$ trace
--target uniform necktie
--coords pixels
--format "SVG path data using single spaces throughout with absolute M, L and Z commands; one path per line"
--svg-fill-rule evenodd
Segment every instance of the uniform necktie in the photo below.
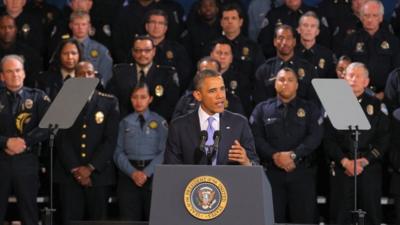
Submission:
M 145 83 L 145 74 L 143 70 L 140 70 L 139 74 L 139 76 L 140 74 L 139 81 L 141 84 Z
M 142 129 L 145 124 L 145 120 L 143 115 L 141 113 L 138 117 L 138 119 L 140 123 L 140 126 Z
M 282 105 L 284 106 L 283 111 L 282 109 L 283 118 L 286 118 L 287 117 L 288 109 L 288 105 L 286 104 Z
M 19 95 L 15 93 L 16 94 L 12 94 L 11 97 L 11 106 L 12 114 L 15 115 L 17 114 L 20 101 L 20 99 Z

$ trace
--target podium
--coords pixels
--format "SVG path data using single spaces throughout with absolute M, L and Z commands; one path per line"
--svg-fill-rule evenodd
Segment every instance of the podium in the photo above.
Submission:
M 161 165 L 156 167 L 153 183 L 153 188 L 150 217 L 149 225 L 199 225 L 203 224 L 212 225 L 219 225 L 223 224 L 236 225 L 274 225 L 274 219 L 271 187 L 263 169 L 261 166 L 216 166 L 194 165 Z

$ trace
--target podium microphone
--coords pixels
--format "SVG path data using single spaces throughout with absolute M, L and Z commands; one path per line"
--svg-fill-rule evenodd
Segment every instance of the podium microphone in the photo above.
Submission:
M 207 131 L 203 130 L 200 133 L 200 143 L 199 148 L 195 151 L 194 158 L 194 162 L 195 164 L 199 164 L 202 159 L 203 159 L 206 154 L 205 146 L 206 140 L 207 142 L 208 135 Z
M 221 134 L 218 130 L 214 132 L 213 138 L 214 142 L 212 146 L 210 146 L 210 148 L 206 155 L 207 155 L 208 163 L 209 165 L 213 165 L 212 164 L 213 159 L 216 154 L 218 150 L 219 143 L 221 138 Z

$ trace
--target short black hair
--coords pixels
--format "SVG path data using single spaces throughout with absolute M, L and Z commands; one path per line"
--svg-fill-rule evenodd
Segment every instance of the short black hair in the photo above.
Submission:
M 292 35 L 295 39 L 295 32 L 292 26 L 286 24 L 282 24 L 282 25 L 277 26 L 274 31 L 274 38 L 278 37 L 277 36 L 278 31 L 281 30 L 289 30 L 292 34 Z
M 222 7 L 221 14 L 221 19 L 222 17 L 222 16 L 225 11 L 237 11 L 239 18 L 243 19 L 244 17 L 243 12 L 240 6 L 236 3 L 229 3 L 231 4 L 227 4 Z
M 233 49 L 231 44 L 230 41 L 227 40 L 222 38 L 217 38 L 219 39 L 214 40 L 211 45 L 210 52 L 211 53 L 215 48 L 217 44 L 221 44 L 230 46 L 232 53 L 233 55 Z
M 140 35 L 136 36 L 133 40 L 132 45 L 132 49 L 133 49 L 136 42 L 139 41 L 147 40 L 151 42 L 153 49 L 155 46 L 153 39 L 150 36 L 146 35 Z
M 167 13 L 163 10 L 159 9 L 153 9 L 149 11 L 146 13 L 145 20 L 147 24 L 150 20 L 150 17 L 153 16 L 163 16 L 165 20 L 167 26 L 168 24 L 168 17 Z
M 214 70 L 206 69 L 207 70 L 199 71 L 197 72 L 193 80 L 195 90 L 199 90 L 201 88 L 201 84 L 202 84 L 205 78 L 212 77 L 218 77 L 222 75 L 218 72 Z
M 140 82 L 140 80 L 132 90 L 131 93 L 132 96 L 137 90 L 144 88 L 145 89 L 147 89 L 148 94 L 150 95 L 148 96 L 153 96 L 151 91 L 150 91 L 149 87 L 146 82 Z
M 281 71 L 288 72 L 292 73 L 295 77 L 298 82 L 298 76 L 297 72 L 293 69 L 289 67 L 284 67 L 279 70 L 278 71 L 276 75 L 277 78 L 277 76 Z

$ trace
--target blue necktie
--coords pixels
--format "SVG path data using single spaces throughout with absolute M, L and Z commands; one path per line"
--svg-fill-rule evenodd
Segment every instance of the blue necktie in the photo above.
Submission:
M 207 145 L 205 146 L 212 146 L 214 144 L 214 140 L 213 138 L 215 130 L 214 129 L 212 125 L 212 124 L 215 119 L 214 117 L 210 117 L 206 120 L 208 120 L 208 124 L 207 131 L 208 136 L 207 140 L 205 144 Z

